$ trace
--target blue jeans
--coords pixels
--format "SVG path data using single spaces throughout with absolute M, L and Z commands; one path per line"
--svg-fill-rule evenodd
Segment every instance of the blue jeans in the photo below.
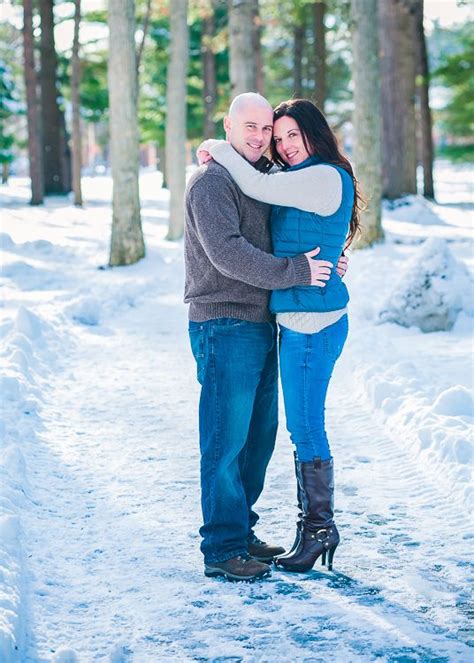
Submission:
M 249 536 L 258 519 L 252 507 L 262 492 L 266 469 L 274 448 L 278 421 L 278 398 L 277 329 L 275 323 L 253 323 L 231 318 L 220 318 L 201 323 L 189 322 L 189 331 L 192 350 L 197 364 L 197 377 L 201 387 L 199 410 L 199 423 L 201 462 L 201 503 L 204 523 L 200 530 L 202 538 L 201 548 L 205 563 L 214 563 L 247 553 Z
M 335 323 L 317 333 L 311 334 L 299 333 L 280 326 L 280 367 L 287 426 L 292 441 L 296 447 L 298 459 L 302 462 L 308 462 L 319 456 L 322 461 L 330 459 L 331 455 L 325 427 L 325 402 L 328 387 L 335 363 L 341 353 L 348 334 L 348 319 L 345 315 Z

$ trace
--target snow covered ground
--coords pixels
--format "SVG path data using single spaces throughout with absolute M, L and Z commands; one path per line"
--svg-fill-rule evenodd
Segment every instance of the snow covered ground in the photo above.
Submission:
M 199 472 L 197 434 L 197 382 L 187 338 L 186 308 L 182 303 L 183 275 L 182 244 L 165 242 L 168 198 L 156 173 L 144 173 L 141 182 L 147 257 L 136 266 L 102 270 L 108 259 L 111 182 L 106 178 L 84 179 L 86 208 L 76 209 L 57 197 L 43 207 L 29 208 L 27 182 L 16 178 L 1 188 L 3 265 L 2 278 L 3 302 L 0 312 L 1 371 L 0 540 L 0 661 L 28 663 L 210 661 L 280 662 L 301 661 L 467 662 L 474 657 L 469 611 L 472 535 L 469 519 L 473 411 L 472 358 L 472 227 L 474 203 L 468 170 L 439 163 L 436 172 L 439 205 L 417 198 L 383 212 L 387 243 L 352 255 L 347 280 L 351 293 L 351 336 L 335 373 L 329 397 L 328 422 L 336 468 L 336 509 L 343 540 L 335 556 L 335 573 L 315 571 L 302 576 L 274 571 L 272 579 L 253 585 L 232 584 L 204 578 L 199 547 Z M 463 308 L 451 332 L 426 333 L 391 323 L 377 324 L 379 312 L 423 240 L 432 237 L 443 238 L 456 261 L 466 266 L 471 278 L 459 287 Z M 261 516 L 259 536 L 291 545 L 296 508 L 290 445 L 282 419 L 277 448 L 258 510 Z

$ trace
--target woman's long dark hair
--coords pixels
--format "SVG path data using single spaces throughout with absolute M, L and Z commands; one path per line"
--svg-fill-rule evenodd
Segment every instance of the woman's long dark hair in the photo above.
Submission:
M 322 113 L 312 101 L 304 99 L 293 99 L 280 103 L 274 110 L 274 122 L 284 116 L 289 116 L 295 120 L 301 132 L 304 145 L 309 154 L 317 156 L 327 163 L 333 164 L 342 168 L 351 176 L 354 186 L 354 201 L 350 223 L 350 226 L 345 248 L 349 246 L 361 228 L 360 219 L 360 211 L 365 208 L 365 202 L 360 192 L 360 187 L 354 175 L 352 167 L 348 159 L 340 152 L 336 138 Z M 282 166 L 287 165 L 278 154 L 275 143 L 272 139 L 271 148 L 272 158 L 274 162 Z

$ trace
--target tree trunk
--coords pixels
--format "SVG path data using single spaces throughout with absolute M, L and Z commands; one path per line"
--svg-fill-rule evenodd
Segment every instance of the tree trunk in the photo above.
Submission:
M 54 30 L 54 0 L 40 0 L 39 5 L 40 9 L 41 23 L 40 59 L 41 63 L 40 73 L 41 93 L 42 128 L 43 154 L 44 185 L 45 195 L 65 193 L 67 188 L 63 186 L 61 132 L 61 123 L 60 110 L 58 105 L 57 74 L 57 57 L 55 49 Z
M 37 92 L 37 80 L 35 68 L 34 57 L 33 18 L 32 0 L 23 0 L 23 34 L 24 56 L 24 72 L 27 109 L 29 165 L 31 184 L 31 205 L 43 204 L 44 188 L 40 131 L 40 121 Z
M 326 33 L 324 21 L 326 9 L 326 3 L 322 0 L 314 2 L 313 8 L 314 43 L 315 73 L 314 77 L 315 91 L 315 99 L 319 108 L 324 112 L 324 108 L 326 96 Z
M 167 239 L 172 240 L 178 239 L 183 235 L 184 221 L 184 205 L 186 154 L 186 91 L 188 56 L 187 0 L 170 0 L 170 23 L 171 39 L 170 56 L 167 75 L 167 111 L 166 134 L 166 151 L 167 183 L 170 190 L 170 215 Z
M 158 144 L 156 145 L 157 157 L 157 166 L 158 170 L 162 173 L 163 177 L 162 186 L 164 188 L 168 188 L 166 177 L 166 150 L 164 146 Z
M 305 28 L 304 24 L 296 24 L 294 27 L 293 39 L 294 37 L 293 48 L 293 98 L 301 98 L 303 95 L 303 54 L 305 35 Z
M 392 199 L 417 192 L 416 179 L 416 131 L 415 108 L 415 59 L 413 39 L 413 18 L 405 0 L 379 0 L 381 59 L 382 117 L 383 192 L 387 198 Z
M 137 78 L 137 87 L 138 85 L 140 70 L 140 66 L 146 39 L 149 27 L 150 20 L 151 16 L 152 4 L 152 0 L 147 0 L 147 2 L 143 24 L 142 33 L 142 38 L 138 48 L 136 60 Z
M 429 100 L 429 87 L 430 75 L 423 20 L 424 8 L 424 4 L 423 0 L 417 0 L 415 7 L 415 26 L 416 33 L 415 38 L 417 66 L 417 86 L 419 106 L 419 122 L 421 142 L 421 161 L 423 169 L 423 194 L 426 198 L 434 199 L 433 160 L 432 118 Z
M 252 32 L 253 46 L 253 50 L 255 59 L 256 77 L 256 89 L 263 97 L 264 93 L 264 81 L 263 60 L 261 44 L 262 31 L 263 31 L 261 18 L 259 12 L 259 0 L 253 0 L 253 8 L 252 12 L 253 26 Z
M 72 53 L 71 100 L 72 98 L 72 122 L 73 126 L 72 133 L 73 156 L 72 161 L 73 181 L 74 203 L 77 206 L 82 206 L 81 176 L 82 158 L 81 122 L 80 117 L 80 76 L 79 37 L 79 30 L 81 18 L 81 0 L 75 0 L 74 31 Z
M 3 162 L 2 165 L 2 184 L 6 184 L 8 183 L 9 173 L 9 162 Z
M 62 193 L 69 193 L 72 189 L 72 173 L 71 152 L 69 144 L 69 136 L 66 125 L 64 112 L 60 111 L 60 146 L 61 168 L 61 173 Z
M 360 182 L 363 195 L 368 199 L 368 206 L 362 218 L 363 233 L 357 244 L 358 248 L 369 246 L 383 238 L 383 232 L 381 222 L 381 199 L 382 189 L 381 166 L 380 88 L 380 78 L 377 36 L 377 0 L 351 0 L 354 101 L 353 126 L 354 130 L 354 160 L 357 178 Z
M 215 32 L 214 4 L 211 0 L 206 8 L 206 14 L 203 20 L 203 27 L 201 45 L 203 72 L 204 117 L 204 138 L 215 138 L 215 133 L 214 115 L 217 96 L 216 60 L 213 48 L 213 40 Z
M 109 62 L 108 73 L 110 116 L 110 142 L 113 185 L 113 212 L 111 246 L 109 262 L 110 266 L 125 265 L 135 263 L 145 255 L 145 251 L 140 216 L 139 187 L 139 147 L 136 103 L 137 93 L 135 38 L 135 0 L 109 0 L 108 22 L 109 26 Z
M 253 31 L 254 0 L 229 0 L 229 44 L 231 95 L 233 97 L 245 92 L 257 92 L 257 81 L 255 61 L 255 55 L 253 51 L 253 44 L 254 40 Z

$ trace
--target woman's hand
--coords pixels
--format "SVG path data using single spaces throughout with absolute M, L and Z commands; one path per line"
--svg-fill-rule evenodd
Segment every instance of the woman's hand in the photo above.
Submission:
M 200 144 L 197 149 L 196 153 L 199 165 L 209 162 L 212 158 L 210 151 L 213 145 L 215 145 L 225 141 L 214 139 L 207 139 Z
M 200 149 L 197 153 L 197 158 L 199 166 L 200 166 L 212 160 L 212 158 L 209 152 L 205 150 Z
M 348 257 L 344 255 L 341 255 L 337 264 L 336 269 L 337 274 L 342 278 L 343 278 L 347 270 L 348 266 Z

